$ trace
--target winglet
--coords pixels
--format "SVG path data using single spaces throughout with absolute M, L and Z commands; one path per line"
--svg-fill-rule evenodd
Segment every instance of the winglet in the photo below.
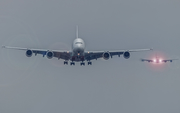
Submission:
M 78 26 L 76 26 L 76 38 L 78 38 Z

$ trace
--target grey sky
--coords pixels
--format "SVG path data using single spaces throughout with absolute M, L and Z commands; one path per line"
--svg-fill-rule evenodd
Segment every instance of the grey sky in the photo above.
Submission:
M 1 49 L 0 59 L 0 112 L 3 113 L 68 113 L 148 113 L 180 113 L 180 90 L 179 61 L 170 64 L 170 63 L 160 66 L 140 62 L 139 58 L 150 58 L 157 53 L 163 54 L 165 58 L 179 58 L 180 26 L 180 1 L 178 0 L 87 0 L 14 0 L 0 0 L 0 45 L 18 46 L 23 47 L 61 49 L 71 49 L 72 42 L 75 38 L 75 27 L 79 24 L 79 35 L 86 43 L 86 50 L 102 50 L 125 49 L 154 48 L 155 52 L 148 52 L 132 53 L 129 60 L 122 58 L 115 57 L 106 61 L 100 59 L 96 61 L 92 61 L 94 65 L 82 67 L 77 62 L 76 66 L 64 66 L 62 60 L 43 58 L 40 54 L 36 57 L 27 58 L 24 51 L 7 50 Z

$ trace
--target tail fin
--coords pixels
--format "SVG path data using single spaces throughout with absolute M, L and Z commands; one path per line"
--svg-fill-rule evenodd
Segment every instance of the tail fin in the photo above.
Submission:
M 156 52 L 156 59 L 158 59 L 159 58 Z
M 76 26 L 76 38 L 78 38 L 78 26 Z
M 157 58 L 157 53 L 155 53 L 155 57 Z

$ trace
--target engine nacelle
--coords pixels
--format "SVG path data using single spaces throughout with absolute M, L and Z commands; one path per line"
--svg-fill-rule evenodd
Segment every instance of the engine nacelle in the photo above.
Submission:
M 106 60 L 108 60 L 110 57 L 110 53 L 108 52 L 104 52 L 103 54 L 103 58 Z
M 127 50 L 126 53 L 125 51 L 123 55 L 124 57 L 126 59 L 130 58 L 130 54 Z
M 52 59 L 54 57 L 54 53 L 52 51 L 48 51 L 46 54 L 46 55 L 48 59 Z
M 26 52 L 26 56 L 29 57 L 31 57 L 33 53 L 33 51 L 31 50 L 27 50 Z

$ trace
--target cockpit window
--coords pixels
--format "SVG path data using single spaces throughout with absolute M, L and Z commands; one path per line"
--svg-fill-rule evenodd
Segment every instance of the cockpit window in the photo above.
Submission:
M 77 42 L 74 44 L 82 44 L 82 42 Z

